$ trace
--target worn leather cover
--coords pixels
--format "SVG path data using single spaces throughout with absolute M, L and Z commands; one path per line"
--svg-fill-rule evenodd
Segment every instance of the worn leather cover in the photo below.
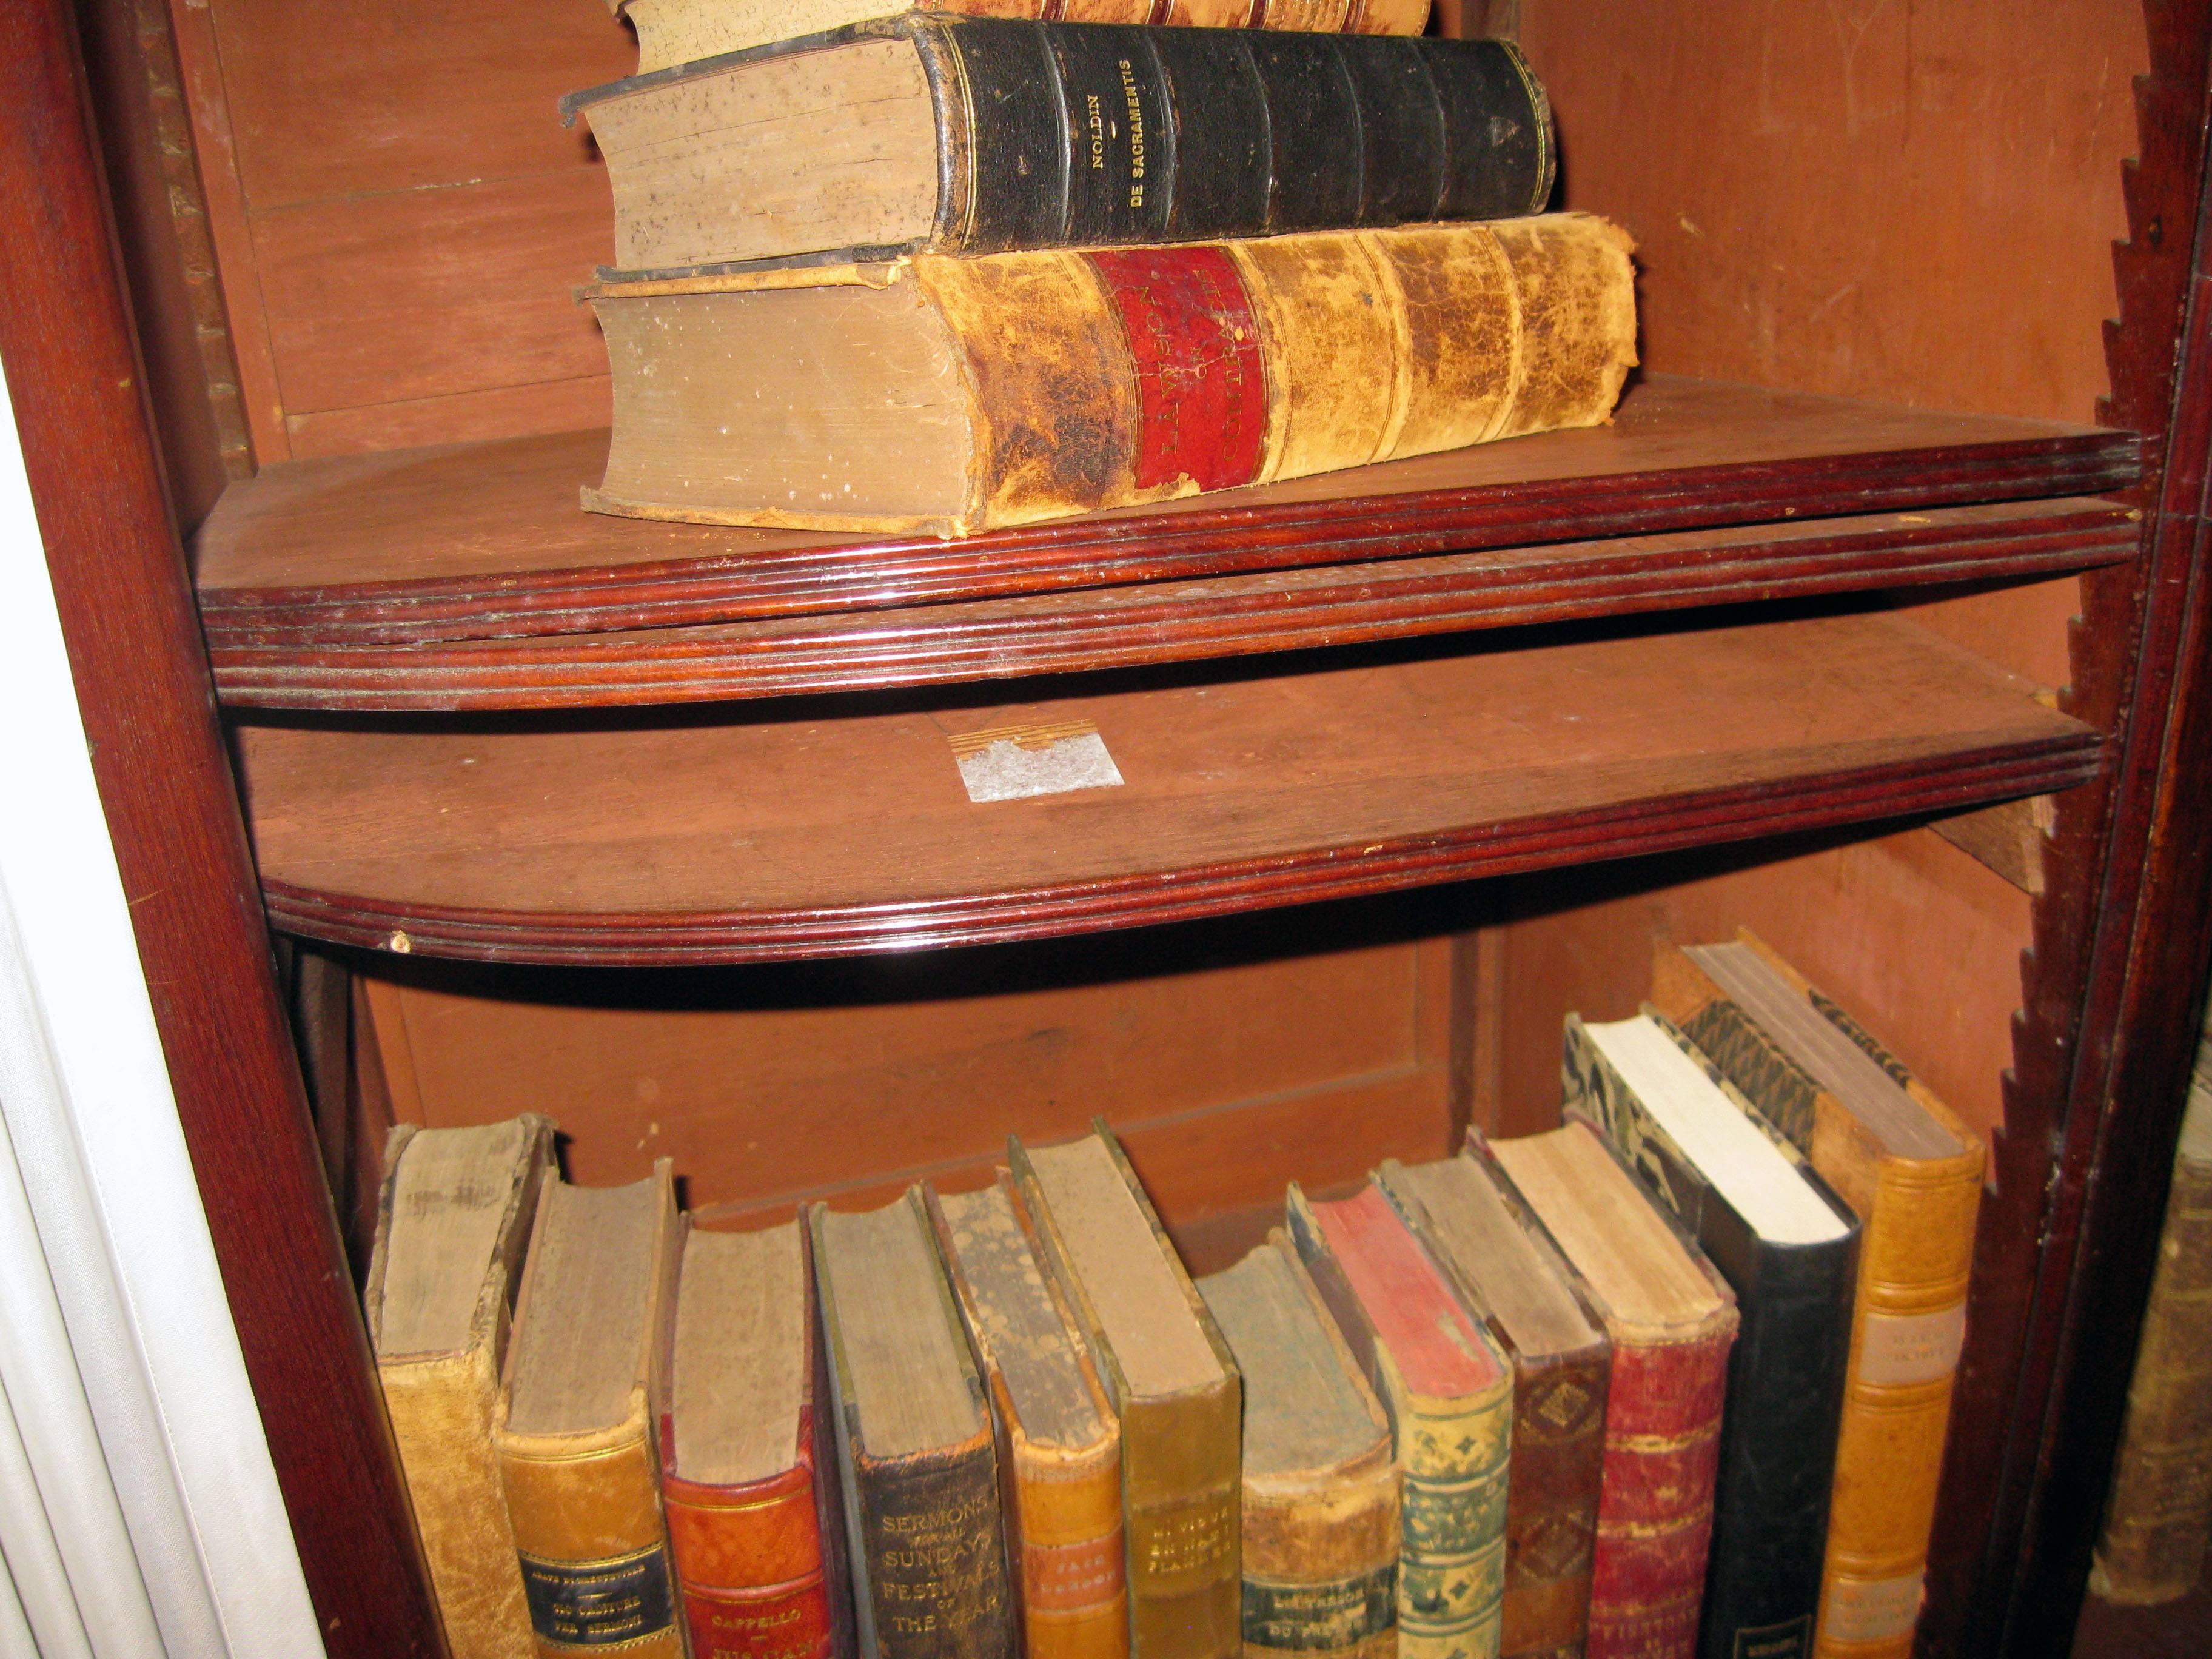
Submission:
M 1670 1209 L 1735 1292 L 1741 1323 L 1731 1353 L 1716 1488 L 1716 1510 L 1698 1650 L 1704 1659 L 1731 1659 L 1753 1652 L 1765 1659 L 1802 1659 L 1812 1648 L 1847 1362 L 1859 1231 L 1856 1218 L 1808 1170 L 1807 1183 L 1846 1225 L 1835 1239 L 1817 1243 L 1787 1244 L 1760 1238 L 1680 1150 L 1570 1013 L 1565 1023 L 1563 1063 L 1564 1104 L 1602 1127 L 1655 1196 Z
M 1263 1246 L 1285 1256 L 1310 1301 L 1316 1326 L 1330 1346 L 1326 1360 L 1306 1352 L 1238 1355 L 1250 1395 L 1256 1366 L 1273 1364 L 1288 1393 L 1301 1367 L 1333 1363 L 1352 1382 L 1372 1413 L 1373 1443 L 1365 1451 L 1340 1463 L 1263 1474 L 1244 1468 L 1242 1506 L 1242 1593 L 1244 1659 L 1279 1659 L 1285 1654 L 1327 1655 L 1340 1659 L 1395 1659 L 1399 1646 L 1395 1593 L 1401 1551 L 1399 1475 L 1389 1425 L 1284 1231 L 1276 1228 Z
M 2200 1072 L 2194 1080 L 2168 1199 L 2160 1252 L 2130 1389 L 2128 1413 L 2100 1538 L 2094 1559 L 2091 1587 L 2101 1598 L 2125 1604 L 2147 1605 L 2178 1599 L 2197 1586 L 2212 1523 L 2212 1086 Z
M 507 1429 L 513 1378 L 503 1379 L 491 1431 L 540 1659 L 562 1659 L 611 1647 L 640 1659 L 683 1659 L 684 1650 L 659 1496 L 654 1431 L 661 1324 L 672 1266 L 676 1225 L 672 1164 L 664 1158 L 654 1164 L 661 1194 L 661 1222 L 649 1316 L 628 1409 L 619 1422 L 592 1431 L 572 1434 L 518 1434 Z M 517 1315 L 518 1325 L 528 1318 L 532 1264 L 526 1277 Z
M 1652 1000 L 1767 1120 L 1808 1157 L 1815 1170 L 1862 1218 L 1863 1234 L 1814 1650 L 1823 1659 L 1904 1659 L 1911 1652 L 1963 1328 L 1984 1158 L 1979 1141 L 1923 1086 L 1907 1084 L 1917 1102 L 1960 1140 L 1964 1151 L 1951 1158 L 1915 1159 L 1893 1156 L 1680 950 L 1661 945 L 1655 959 Z M 1747 930 L 1739 935 L 1808 997 L 1813 988 Z
M 1632 264 L 1626 235 L 1601 218 L 1566 214 L 1486 225 L 1437 225 L 1179 246 L 1009 253 L 964 259 L 931 256 L 889 265 L 602 286 L 589 292 L 596 307 L 735 305 L 793 287 L 915 283 L 960 363 L 969 396 L 969 498 L 951 520 L 896 520 L 795 510 L 781 495 L 755 513 L 636 498 L 622 486 L 626 434 L 617 428 L 606 485 L 583 496 L 593 510 L 643 516 L 834 529 L 934 530 L 957 534 L 1365 465 L 1545 429 L 1605 422 L 1636 356 Z M 647 361 L 639 372 L 683 373 L 683 364 Z
M 1600 1337 L 1573 1352 L 1533 1356 L 1519 1350 L 1474 1284 L 1438 1246 L 1430 1218 L 1418 1199 L 1390 1179 L 1395 1163 L 1386 1163 L 1377 1181 L 1473 1310 L 1480 1315 L 1514 1374 L 1501 1651 L 1505 1659 L 1580 1659 L 1588 1632 L 1591 1564 L 1603 1473 L 1611 1346 L 1577 1273 L 1559 1255 L 1480 1139 L 1471 1139 L 1461 1154 L 1480 1167 L 1547 1264 L 1579 1301 Z
M 1134 1394 L 1060 1239 L 1048 1205 L 1018 1139 L 1009 1139 L 1009 1158 L 1020 1196 L 1037 1230 L 1045 1265 L 1069 1306 L 1121 1421 L 1123 1516 L 1132 1653 L 1138 1659 L 1229 1659 L 1242 1653 L 1240 1544 L 1242 1380 L 1234 1360 L 1190 1282 L 1133 1170 L 1103 1120 L 1094 1120 L 1093 1131 L 1109 1148 L 1158 1247 L 1184 1291 L 1222 1370 L 1221 1381 L 1206 1389 L 1163 1396 Z
M 1401 1474 L 1399 1651 L 1403 1659 L 1494 1659 L 1501 1649 L 1514 1376 L 1500 1353 L 1497 1384 L 1471 1396 L 1444 1398 L 1413 1392 L 1349 1280 L 1297 1182 L 1292 1182 L 1286 1199 L 1288 1232 L 1317 1290 L 1390 1420 Z
M 800 53 L 818 60 L 820 82 L 835 95 L 839 49 L 892 37 L 912 42 L 931 88 L 939 152 L 937 209 L 927 236 L 886 246 L 836 246 L 795 225 L 769 258 L 734 246 L 697 263 L 651 271 L 601 272 L 603 280 L 671 276 L 793 260 L 1140 244 L 1539 214 L 1550 201 L 1558 161 L 1547 96 L 1512 42 L 1239 29 L 1169 30 L 1137 23 L 1040 21 L 927 11 L 888 16 L 591 88 L 562 100 L 568 117 L 605 100 L 708 77 L 742 76 L 761 58 Z M 617 216 L 636 210 L 625 195 L 617 171 Z
M 1705 1590 L 1729 1355 L 1741 1322 L 1732 1289 L 1699 1250 L 1693 1237 L 1646 1189 L 1645 1195 L 1722 1298 L 1722 1307 L 1689 1331 L 1643 1325 L 1618 1314 L 1584 1281 L 1588 1298 L 1605 1322 L 1613 1356 L 1606 1419 L 1604 1470 L 1593 1560 L 1587 1654 L 1589 1659 L 1683 1659 L 1696 1652 Z M 1640 1186 L 1634 1169 L 1598 1127 L 1579 1113 L 1568 1113 L 1566 1126 L 1589 1134 Z M 1518 1211 L 1542 1223 L 1542 1215 L 1500 1169 L 1500 1187 Z M 1482 1148 L 1480 1135 L 1470 1129 L 1469 1143 Z
M 899 1456 L 878 1456 L 866 1450 L 823 1233 L 826 1206 L 815 1204 L 809 1209 L 809 1228 L 836 1408 L 836 1447 L 862 1659 L 1012 1659 L 1016 1629 L 1001 1522 L 998 1466 L 990 1413 L 963 1339 L 958 1339 L 981 1427 L 965 1442 Z M 945 1316 L 957 1331 L 960 1321 L 939 1257 L 937 1277 Z M 933 1254 L 937 1247 L 924 1219 L 923 1230 Z
M 554 1124 L 548 1119 L 525 1114 L 526 1138 L 514 1190 L 476 1304 L 467 1345 L 456 1352 L 378 1356 L 378 1371 L 434 1593 L 453 1659 L 528 1659 L 536 1650 L 490 1431 L 515 1290 L 544 1172 L 550 1165 Z M 365 1302 L 373 1344 L 380 1339 L 383 1286 L 398 1164 L 418 1126 L 401 1124 L 389 1136 Z
M 799 1229 L 808 1384 L 787 1469 L 758 1481 L 716 1485 L 686 1480 L 677 1462 L 673 1415 L 664 1401 L 659 1418 L 663 1504 L 692 1659 L 849 1659 L 853 1649 L 842 1547 L 842 1513 L 832 1443 L 826 1354 L 815 1317 L 810 1236 Z
M 940 11 L 973 15 L 1109 24 L 1150 24 L 1223 29 L 1243 28 L 1419 36 L 1430 15 L 1431 0 L 881 0 L 882 10 Z M 688 59 L 741 50 L 763 44 L 763 27 L 773 26 L 774 8 L 739 8 L 709 0 L 609 0 L 610 9 L 629 17 L 638 31 L 641 74 L 676 65 Z
M 1000 1364 L 975 1314 L 947 1222 L 933 1191 L 927 1199 L 931 1218 L 988 1394 L 996 1437 L 1010 1577 L 1029 1659 L 1125 1659 L 1129 1650 L 1128 1603 L 1122 1522 L 1121 1428 L 1069 1311 L 1048 1269 L 1044 1281 L 1076 1346 L 1078 1362 L 1104 1428 L 1096 1443 L 1071 1450 L 1032 1440 L 1019 1419 Z M 998 1176 L 1042 1268 L 1045 1258 L 1031 1219 L 1006 1170 Z

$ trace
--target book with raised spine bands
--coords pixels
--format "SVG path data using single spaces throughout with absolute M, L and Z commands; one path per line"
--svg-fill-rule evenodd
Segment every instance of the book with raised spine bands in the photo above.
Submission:
M 1136 1659 L 1229 1659 L 1241 1652 L 1240 1497 L 1242 1382 L 1235 1362 L 1109 1128 L 1096 1119 L 1091 1134 L 1070 1144 L 1029 1148 L 1010 1139 L 1009 1162 L 1056 1284 L 1065 1296 L 1121 1424 L 1123 1514 L 1132 1650 Z
M 1504 1659 L 1569 1659 L 1581 1653 L 1588 1628 L 1590 1572 L 1604 1462 L 1604 1429 L 1612 1352 L 1601 1320 L 1582 1298 L 1578 1278 L 1510 1195 L 1510 1184 L 1477 1141 L 1456 1157 L 1413 1166 L 1386 1159 L 1376 1182 L 1487 1328 L 1514 1370 L 1514 1393 L 1501 1649 Z
M 684 1231 L 659 1429 L 664 1506 L 692 1659 L 848 1659 L 853 1649 L 825 1350 L 818 1328 L 807 1235 L 796 1221 L 746 1234 Z
M 2212 1523 L 2212 1081 L 2199 1071 L 2193 1079 L 2179 1143 L 2154 1276 L 2131 1376 L 2127 1416 L 2089 1583 L 2093 1594 L 2123 1605 L 2150 1606 L 2185 1596 L 2199 1582 Z
M 1630 240 L 1605 220 L 1565 214 L 1488 224 L 1322 233 L 1182 246 L 945 257 L 773 276 L 604 285 L 590 291 L 614 367 L 614 438 L 603 483 L 582 495 L 588 508 L 635 516 L 787 527 L 953 534 L 1278 481 L 1542 431 L 1605 422 L 1636 353 Z
M 1066 1306 L 1042 1265 L 1032 1223 L 1005 1170 L 994 1185 L 976 1193 L 927 1195 L 928 1209 L 988 1394 L 997 1438 L 1011 1574 L 1029 1659 L 1125 1659 L 1128 1650 L 1128 1610 L 1122 1522 L 1120 1426 Z
M 1336 1659 L 1396 1659 L 1396 1580 L 1400 1558 L 1399 1480 L 1389 1425 L 1282 1228 L 1233 1266 L 1197 1282 L 1237 1362 L 1244 1381 L 1243 1531 L 1243 1632 L 1245 1659 L 1293 1655 L 1336 1656 Z
M 997 1461 L 990 1413 L 918 1187 L 875 1212 L 836 1212 L 818 1202 L 808 1209 L 823 1323 L 837 1404 L 837 1449 L 861 1659 L 1011 1659 L 1017 1644 L 1001 1523 Z
M 1566 1018 L 1563 1060 L 1565 1110 L 1595 1121 L 1735 1290 L 1741 1322 L 1730 1358 L 1699 1650 L 1705 1659 L 1732 1659 L 1747 1650 L 1775 1659 L 1802 1659 L 1811 1652 L 1845 1371 L 1859 1229 L 1856 1218 L 1779 1138 L 1771 1139 L 1655 1016 L 1588 1025 L 1572 1013 Z
M 675 1260 L 676 1217 L 671 1162 L 659 1159 L 649 1178 L 611 1189 L 570 1187 L 545 1171 L 506 1371 L 491 1426 L 529 1610 L 541 1659 L 572 1659 L 577 1652 L 617 1646 L 641 1659 L 684 1659 L 684 1642 L 677 1609 L 659 1487 L 654 1425 L 663 1355 L 663 1317 Z
M 1150 24 L 1171 27 L 1419 36 L 1425 31 L 1431 0 L 608 0 L 609 9 L 634 25 L 640 47 L 639 74 L 909 11 L 1097 24 Z
M 1901 1066 L 1853 1023 L 1847 1029 L 1825 1011 L 1837 1006 L 1746 929 L 1731 945 L 1657 948 L 1651 1000 L 1861 1216 L 1863 1231 L 1815 1642 L 1820 1659 L 1905 1659 L 1912 1650 L 1963 1327 L 1984 1161 L 1980 1142 L 1921 1085 L 1897 1082 Z
M 1309 230 L 1525 216 L 1548 204 L 1556 163 L 1547 106 L 1540 86 L 1512 43 L 1030 22 L 908 14 L 595 88 L 563 100 L 566 115 L 586 114 L 607 163 L 617 211 L 614 274 L 671 276 L 756 265 L 1071 246 L 1152 245 Z
M 400 1124 L 389 1137 L 364 1307 L 378 1373 L 441 1623 L 453 1659 L 529 1659 L 535 1644 L 491 1432 L 517 1285 L 545 1172 L 552 1162 L 552 1121 L 528 1113 L 503 1123 L 442 1130 Z
M 1378 1188 L 1370 1183 L 1351 1199 L 1311 1203 L 1293 1182 L 1286 1202 L 1289 1232 L 1324 1302 L 1389 1416 L 1401 1473 L 1399 1650 L 1404 1659 L 1495 1659 L 1501 1640 L 1513 1386 L 1511 1369 Z
M 1518 1202 L 1534 1215 L 1554 1247 L 1576 1268 L 1606 1326 L 1613 1352 L 1605 1431 L 1605 1466 L 1593 1557 L 1587 1659 L 1684 1659 L 1696 1651 L 1705 1589 L 1728 1360 L 1739 1322 L 1733 1293 L 1682 1229 L 1642 1186 L 1619 1152 L 1589 1121 L 1577 1116 L 1548 1133 L 1485 1143 Z

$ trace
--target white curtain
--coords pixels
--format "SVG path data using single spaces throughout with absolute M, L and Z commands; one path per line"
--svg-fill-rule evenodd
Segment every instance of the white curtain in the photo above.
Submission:
M 198 1201 L 90 768 L 11 413 L 0 390 L 0 1658 L 295 1659 L 323 1650 Z

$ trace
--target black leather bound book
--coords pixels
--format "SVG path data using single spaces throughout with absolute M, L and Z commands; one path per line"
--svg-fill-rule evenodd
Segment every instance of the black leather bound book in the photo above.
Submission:
M 1856 1217 L 1784 1144 L 1771 1139 L 1671 1027 L 1649 1015 L 1593 1027 L 1570 1015 L 1565 1046 L 1565 1106 L 1602 1130 L 1736 1292 L 1741 1323 L 1729 1361 L 1705 1595 L 1698 1641 L 1699 1659 L 1803 1659 L 1811 1653 L 1846 1372 L 1859 1237 Z
M 1542 88 L 1511 42 L 1044 22 L 911 14 L 710 58 L 572 94 L 563 113 L 585 112 L 608 163 L 617 207 L 616 276 L 701 274 L 766 264 L 866 261 L 910 252 L 1152 244 L 1309 230 L 1517 216 L 1540 211 L 1550 197 L 1557 157 Z

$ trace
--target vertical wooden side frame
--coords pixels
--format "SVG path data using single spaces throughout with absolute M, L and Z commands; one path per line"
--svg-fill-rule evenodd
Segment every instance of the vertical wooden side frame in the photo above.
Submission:
M 2064 1654 L 2070 1646 L 2127 1382 L 2124 1364 L 2142 1310 L 2189 1058 L 2188 1012 L 2201 987 L 2208 928 L 2203 790 L 2212 744 L 2207 684 L 2204 478 L 2212 433 L 2212 358 L 2202 229 L 2207 107 L 2207 9 L 2200 0 L 2148 0 L 2152 71 L 2137 87 L 2140 159 L 2125 174 L 2130 240 L 2114 250 L 2121 315 L 2106 339 L 2113 386 L 2106 419 L 2146 434 L 2148 472 L 2134 499 L 2146 512 L 2142 559 L 2087 576 L 2072 647 L 2074 682 L 2063 707 L 2112 735 L 2112 754 L 2098 782 L 2060 797 L 2024 988 L 1975 1267 L 1974 1322 L 1960 1374 L 1919 1650 L 1922 1656 Z
M 164 493 L 70 17 L 61 0 L 15 8 L 0 81 L 0 344 L 91 754 L 179 1112 L 240 1340 L 326 1643 L 335 1656 L 430 1656 L 444 1650 L 412 1542 L 413 1532 L 276 986 L 255 878 L 218 727 L 191 589 Z

